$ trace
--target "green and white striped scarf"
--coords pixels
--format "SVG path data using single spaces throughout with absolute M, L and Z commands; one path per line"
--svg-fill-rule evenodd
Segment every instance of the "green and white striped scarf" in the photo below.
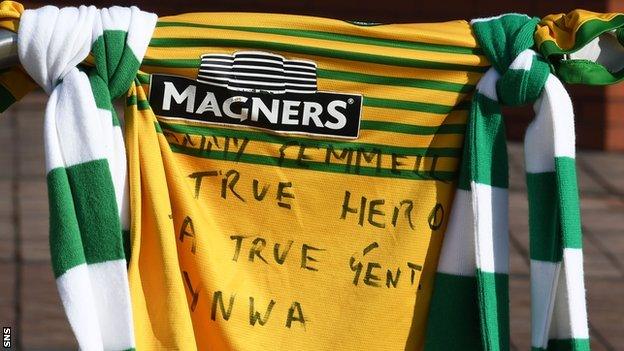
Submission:
M 583 275 L 579 202 L 575 166 L 575 140 L 572 104 L 561 82 L 551 73 L 547 62 L 532 50 L 535 27 L 539 20 L 518 14 L 508 14 L 492 18 L 473 20 L 472 25 L 475 36 L 493 66 L 481 79 L 473 99 L 467 128 L 459 183 L 440 258 L 428 322 L 426 350 L 509 350 L 508 201 L 508 168 L 504 125 L 500 106 L 533 103 L 536 116 L 526 132 L 525 141 L 526 179 L 529 198 L 532 350 L 589 351 L 589 344 Z
M 50 215 L 50 243 L 53 269 L 61 299 L 70 323 L 82 350 L 126 350 L 135 348 L 123 233 L 129 230 L 128 188 L 125 150 L 120 122 L 112 105 L 112 100 L 124 94 L 135 77 L 155 26 L 157 16 L 135 8 L 114 7 L 99 10 L 94 7 L 66 8 L 48 6 L 35 10 L 26 10 L 21 17 L 18 35 L 18 51 L 21 63 L 30 76 L 50 95 L 45 114 L 44 135 Z M 77 68 L 91 52 L 96 66 Z

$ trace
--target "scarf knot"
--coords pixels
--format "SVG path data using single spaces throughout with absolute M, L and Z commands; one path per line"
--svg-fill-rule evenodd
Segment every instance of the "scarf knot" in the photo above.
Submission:
M 92 83 L 106 88 L 105 92 L 113 100 L 125 94 L 135 78 L 141 63 L 139 58 L 143 57 L 149 43 L 145 38 L 150 38 L 154 26 L 145 26 L 145 22 L 155 22 L 157 16 L 140 11 L 137 7 L 126 8 L 117 6 L 99 10 L 99 20 L 93 25 L 93 44 L 90 49 L 95 61 L 95 66 L 89 70 L 89 76 Z
M 487 19 L 477 19 L 472 21 L 472 28 L 485 55 L 499 75 L 496 85 L 496 92 L 497 100 L 501 105 L 513 106 L 526 105 L 534 102 L 539 98 L 549 74 L 550 70 L 548 63 L 531 49 L 534 45 L 534 32 L 540 18 L 534 18 L 521 14 L 509 14 L 499 17 L 497 21 Z
M 540 97 L 550 72 L 550 68 L 547 62 L 530 49 L 526 49 L 516 57 L 504 74 L 501 75 L 496 85 L 497 93 L 500 103 L 509 106 L 519 106 L 533 103 Z
M 91 46 L 93 24 L 96 18 L 97 10 L 94 6 L 82 6 L 78 8 L 71 7 L 59 9 L 53 6 L 46 6 L 36 10 L 25 10 L 21 17 L 18 33 L 18 54 L 21 62 L 28 74 L 50 95 L 55 87 L 61 82 L 88 56 Z

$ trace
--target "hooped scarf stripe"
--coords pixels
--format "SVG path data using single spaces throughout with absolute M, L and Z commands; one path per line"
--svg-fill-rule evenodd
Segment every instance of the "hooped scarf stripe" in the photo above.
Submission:
M 442 251 L 430 311 L 426 345 L 427 350 L 467 349 L 482 350 L 509 350 L 508 219 L 508 174 L 504 124 L 501 112 L 501 105 L 519 105 L 533 102 L 536 116 L 525 135 L 525 152 L 530 220 L 532 350 L 563 350 L 580 351 L 589 350 L 589 344 L 583 278 L 580 219 L 574 157 L 574 121 L 571 101 L 560 81 L 550 73 L 548 64 L 532 50 L 534 29 L 538 20 L 516 13 L 472 21 L 474 33 L 493 67 L 480 79 L 472 104 L 467 129 L 459 184 Z
M 50 96 L 45 112 L 44 135 L 50 214 L 50 243 L 53 268 L 62 302 L 72 328 L 82 350 L 123 350 L 134 349 L 134 335 L 122 230 L 128 230 L 128 193 L 125 149 L 119 121 L 112 106 L 112 100 L 122 95 L 135 77 L 155 25 L 156 16 L 136 9 L 117 7 L 99 10 L 94 7 L 62 8 L 47 6 L 36 10 L 27 10 L 22 14 L 18 34 L 18 51 L 21 63 L 29 74 Z M 95 61 L 95 67 L 78 67 L 91 51 Z

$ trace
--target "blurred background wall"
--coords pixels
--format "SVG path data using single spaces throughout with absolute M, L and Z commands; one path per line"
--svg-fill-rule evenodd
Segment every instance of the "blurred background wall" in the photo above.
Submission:
M 42 93 L 32 93 L 0 116 L 0 319 L 1 327 L 13 326 L 15 350 L 67 351 L 77 349 L 59 300 L 50 264 L 48 237 L 48 211 L 42 136 L 42 119 L 46 98 Z M 586 279 L 593 351 L 609 351 L 624 350 L 624 301 L 624 177 L 624 154 L 600 151 L 580 151 L 577 159 L 582 204 Z M 537 0 L 516 1 L 452 0 L 426 1 L 386 0 L 283 1 L 271 0 L 262 1 L 242 0 L 184 1 L 109 0 L 85 2 L 100 7 L 116 5 L 135 5 L 163 16 L 194 11 L 245 11 L 300 14 L 378 22 L 433 22 L 491 16 L 506 12 L 522 12 L 537 16 L 580 8 L 601 12 L 624 12 L 624 0 L 557 1 Z M 512 351 L 530 350 L 528 236 L 526 199 L 521 146 L 513 142 L 510 146 L 510 271 Z M 611 87 L 570 87 L 577 115 L 578 147 L 624 151 L 624 83 Z M 510 136 L 517 139 L 522 135 L 531 114 L 525 109 L 511 109 L 506 119 Z M 25 1 L 26 9 L 49 4 L 60 6 L 79 5 L 80 1 L 51 1 Z

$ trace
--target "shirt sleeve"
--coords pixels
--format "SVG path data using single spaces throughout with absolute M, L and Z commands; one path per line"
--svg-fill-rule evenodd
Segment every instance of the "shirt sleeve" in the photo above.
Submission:
M 4 112 L 7 108 L 33 90 L 38 86 L 36 84 L 22 68 L 20 64 L 0 70 L 0 112 Z M 19 20 L 24 9 L 20 3 L 12 1 L 2 1 L 0 4 L 0 29 L 9 30 L 13 32 L 17 32 L 19 25 Z
M 548 60 L 554 73 L 564 82 L 572 84 L 605 85 L 616 83 L 624 79 L 624 19 L 623 13 L 598 13 L 579 9 L 566 13 L 554 14 L 544 17 L 538 25 L 535 34 L 536 45 L 541 54 Z

